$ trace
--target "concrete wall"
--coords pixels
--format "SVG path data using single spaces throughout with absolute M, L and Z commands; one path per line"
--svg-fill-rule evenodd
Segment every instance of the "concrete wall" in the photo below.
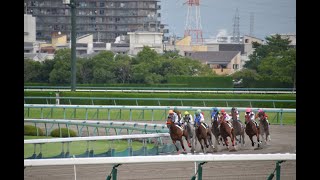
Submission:
M 84 43 L 88 44 L 89 43 L 93 43 L 93 35 L 91 34 L 92 35 L 85 36 L 81 38 L 82 37 L 78 37 L 77 39 L 77 43 Z
M 144 46 L 148 46 L 152 49 L 153 49 L 158 53 L 163 53 L 163 49 L 162 38 L 163 34 L 162 33 L 152 32 L 128 32 L 128 33 L 130 40 L 130 47 L 129 54 L 134 55 L 135 55 L 142 50 Z
M 24 14 L 24 42 L 35 42 L 36 40 L 36 21 L 35 17 L 32 17 L 32 15 L 26 14 Z
M 208 52 L 209 51 L 219 51 L 219 44 L 209 44 L 211 45 L 207 45 Z
M 244 36 L 244 44 L 252 44 L 252 42 L 258 42 L 259 44 L 263 44 L 263 41 L 261 39 L 249 36 Z

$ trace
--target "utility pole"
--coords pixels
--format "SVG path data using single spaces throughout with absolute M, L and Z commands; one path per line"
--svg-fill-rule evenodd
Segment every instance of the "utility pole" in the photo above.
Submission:
M 63 4 L 64 4 L 68 5 L 71 9 L 71 91 L 75 91 L 76 89 L 76 7 L 75 0 L 63 0 Z

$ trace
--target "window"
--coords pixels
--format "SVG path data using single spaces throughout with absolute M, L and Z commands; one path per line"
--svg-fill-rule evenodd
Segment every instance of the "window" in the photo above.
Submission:
M 100 15 L 103 15 L 104 14 L 104 10 L 100 10 Z
M 245 43 L 249 43 L 249 39 L 245 39 Z
M 239 67 L 239 65 L 237 64 L 233 64 L 233 69 L 238 69 Z

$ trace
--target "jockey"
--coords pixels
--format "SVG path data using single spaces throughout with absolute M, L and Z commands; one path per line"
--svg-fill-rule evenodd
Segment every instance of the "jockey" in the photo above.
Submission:
M 249 115 L 250 116 L 250 120 L 254 122 L 257 128 L 258 126 L 258 124 L 255 120 L 255 115 L 251 108 L 247 108 L 245 112 L 245 115 Z
M 181 126 L 181 122 L 179 120 L 178 116 L 173 110 L 169 110 L 168 118 L 169 117 L 171 117 L 173 122 L 175 122 L 173 123 L 178 125 Z
M 184 114 L 184 116 L 182 120 L 182 124 L 185 124 L 186 125 L 188 121 L 189 121 L 191 125 L 194 125 L 194 123 L 192 115 L 189 115 L 191 114 L 187 111 L 185 111 Z
M 219 118 L 219 109 L 215 107 L 212 109 L 211 117 L 211 121 L 218 120 Z
M 260 120 L 259 115 L 262 115 L 266 120 L 269 126 L 270 124 L 268 120 L 268 115 L 261 109 L 258 110 L 258 115 L 257 113 L 255 118 L 259 118 Z
M 173 112 L 177 114 L 178 115 L 178 119 L 181 124 L 182 119 L 182 115 L 180 111 L 178 111 L 177 107 L 174 107 Z
M 224 116 L 226 121 L 228 122 L 226 123 L 230 123 L 231 117 L 230 118 L 229 114 L 226 113 L 224 109 L 221 109 L 220 113 L 221 111 L 221 116 Z
M 209 126 L 204 122 L 204 118 L 203 114 L 199 108 L 195 113 L 194 117 L 195 123 L 196 124 L 198 124 L 203 123 L 208 129 Z
M 236 109 L 238 108 L 232 107 L 231 112 L 234 111 L 236 114 L 237 122 L 238 120 L 241 124 L 242 123 L 240 119 L 239 111 Z M 232 114 L 229 115 L 232 117 Z

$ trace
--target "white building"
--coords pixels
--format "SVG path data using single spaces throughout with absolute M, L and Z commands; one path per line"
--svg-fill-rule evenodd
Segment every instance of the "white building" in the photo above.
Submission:
M 35 17 L 31 17 L 33 16 L 29 14 L 24 14 L 24 42 L 35 42 L 36 40 L 36 21 Z
M 142 32 L 136 31 L 138 32 L 128 32 L 127 34 L 129 35 L 130 43 L 130 47 L 129 54 L 132 55 L 136 55 L 142 50 L 144 46 L 148 46 L 152 49 L 153 49 L 158 53 L 163 53 L 163 42 L 162 44 L 163 37 L 163 33 L 155 32 Z

